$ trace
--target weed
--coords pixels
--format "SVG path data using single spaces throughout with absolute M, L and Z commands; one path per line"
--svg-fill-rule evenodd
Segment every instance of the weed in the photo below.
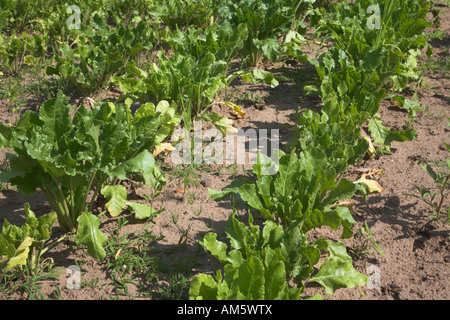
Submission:
M 440 55 L 436 57 L 430 57 L 425 60 L 422 64 L 423 73 L 430 75 L 442 77 L 445 79 L 450 79 L 450 47 L 447 47 L 445 51 Z
M 185 243 L 186 243 L 189 238 L 189 233 L 192 226 L 192 224 L 190 224 L 186 227 L 180 226 L 178 223 L 179 219 L 179 215 L 171 212 L 170 217 L 172 221 L 172 222 L 178 230 L 180 237 L 178 241 L 178 245 Z
M 154 298 L 160 300 L 185 300 L 189 298 L 188 291 L 189 293 L 190 279 L 184 274 L 178 273 L 168 275 L 167 283 L 157 288 L 156 292 L 152 293 Z
M 54 263 L 47 260 L 46 263 L 42 263 L 38 267 L 33 269 L 31 265 L 27 264 L 24 268 L 23 272 L 24 278 L 24 282 L 20 286 L 21 289 L 25 291 L 26 296 L 28 300 L 41 299 L 45 299 L 46 295 L 41 291 L 42 288 L 40 284 L 42 281 L 52 279 L 59 277 L 61 270 L 54 267 Z
M 363 258 L 372 252 L 372 248 L 376 250 L 380 255 L 384 257 L 386 256 L 384 252 L 379 245 L 372 236 L 373 232 L 368 226 L 365 220 L 364 226 L 359 229 L 359 235 L 361 239 L 361 243 L 357 244 L 355 243 L 350 251 L 353 254 L 359 258 Z
M 199 179 L 200 177 L 199 171 L 197 165 L 178 165 L 173 169 L 172 174 L 174 178 L 180 180 L 183 184 L 185 192 L 187 188 L 191 187 L 195 187 L 200 185 Z
M 158 266 L 158 259 L 152 255 L 152 248 L 150 244 L 154 242 L 162 239 L 162 237 L 155 237 L 147 224 L 144 228 L 144 232 L 133 236 L 128 233 L 122 234 L 122 229 L 129 221 L 121 217 L 118 221 L 118 226 L 117 231 L 113 232 L 105 247 L 107 252 L 105 260 L 105 269 L 109 271 L 113 282 L 116 286 L 117 293 L 121 295 L 129 295 L 129 290 L 128 285 L 132 284 L 139 287 L 142 282 L 148 283 L 157 280 Z M 95 281 L 89 285 L 99 285 Z
M 412 194 L 408 194 L 419 199 L 420 199 L 430 207 L 434 214 L 428 217 L 442 222 L 441 214 L 447 210 L 447 216 L 445 220 L 450 224 L 450 205 L 448 209 L 443 208 L 446 196 L 446 192 L 450 181 L 450 158 L 446 158 L 445 161 L 438 161 L 419 163 L 418 164 L 434 181 L 436 191 L 416 185 L 414 186 L 420 195 Z M 443 142 L 447 151 L 450 153 L 450 145 Z

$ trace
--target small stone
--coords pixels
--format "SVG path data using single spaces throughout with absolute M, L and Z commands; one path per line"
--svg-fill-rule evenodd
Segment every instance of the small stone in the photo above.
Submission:
M 211 180 L 208 178 L 204 178 L 199 182 L 205 187 L 210 187 L 211 185 Z

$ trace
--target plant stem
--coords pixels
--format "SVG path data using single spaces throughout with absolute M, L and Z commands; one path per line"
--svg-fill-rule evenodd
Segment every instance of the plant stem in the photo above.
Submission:
M 445 191 L 450 178 L 450 174 L 448 174 L 444 182 L 440 191 L 440 193 L 441 197 L 440 202 L 438 206 L 437 213 L 437 217 L 439 218 L 442 207 L 444 200 L 444 193 Z
M 43 248 L 40 254 L 41 255 L 48 251 L 51 248 L 62 241 L 68 237 L 67 233 L 66 235 L 65 233 L 63 236 L 58 239 L 54 242 L 50 244 L 45 248 Z
M 94 178 L 97 173 L 99 174 L 98 184 L 96 186 L 94 193 L 90 202 L 87 208 L 87 211 L 91 211 L 95 200 L 97 197 L 103 185 L 103 180 L 102 173 L 97 171 L 96 174 L 95 173 Z M 87 190 L 89 191 L 93 182 L 93 179 L 92 179 L 89 185 Z

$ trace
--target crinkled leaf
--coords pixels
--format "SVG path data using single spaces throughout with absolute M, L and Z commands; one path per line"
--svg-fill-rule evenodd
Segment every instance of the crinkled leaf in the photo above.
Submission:
M 320 240 L 322 243 L 322 247 L 326 242 L 326 250 L 330 253 L 328 257 L 321 266 L 317 274 L 310 278 L 309 282 L 316 282 L 323 286 L 326 293 L 330 295 L 334 293 L 337 289 L 346 287 L 351 288 L 358 286 L 363 286 L 366 284 L 368 277 L 356 271 L 353 266 L 351 257 L 346 253 L 346 246 L 342 243 L 329 240 Z
M 127 191 L 124 185 L 105 185 L 101 190 L 101 194 L 105 197 L 108 202 L 105 205 L 109 213 L 114 217 L 120 215 L 127 206 Z
M 88 253 L 94 258 L 98 260 L 104 259 L 106 255 L 106 252 L 103 246 L 107 242 L 108 238 L 104 233 L 99 230 L 100 222 L 100 218 L 88 212 L 83 212 L 78 218 L 77 220 L 79 224 L 78 228 L 77 233 L 76 241 L 78 245 L 86 245 L 88 249 Z
M 6 272 L 12 269 L 17 266 L 22 266 L 26 264 L 29 252 L 32 250 L 33 238 L 29 237 L 26 237 L 17 249 L 15 249 L 13 255 L 10 255 L 6 261 L 4 262 L 5 266 L 2 266 L 2 264 L 0 264 L 0 268 L 4 267 Z

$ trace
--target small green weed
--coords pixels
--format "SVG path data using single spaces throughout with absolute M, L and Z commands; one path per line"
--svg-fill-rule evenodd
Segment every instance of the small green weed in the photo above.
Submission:
M 133 284 L 139 287 L 144 283 L 155 283 L 158 279 L 158 258 L 153 255 L 152 243 L 162 239 L 162 235 L 158 237 L 153 234 L 148 225 L 144 226 L 144 231 L 133 236 L 127 233 L 122 234 L 122 229 L 129 221 L 121 217 L 118 221 L 118 228 L 111 236 L 105 248 L 107 252 L 105 260 L 105 269 L 109 271 L 114 284 L 116 285 L 116 290 L 119 295 L 129 295 L 129 290 L 128 285 Z
M 380 255 L 384 257 L 386 256 L 384 252 L 379 245 L 372 236 L 373 232 L 368 226 L 367 221 L 365 221 L 364 226 L 359 229 L 359 236 L 361 239 L 361 243 L 357 244 L 357 243 L 354 244 L 352 249 L 350 249 L 350 252 L 359 258 L 362 258 L 373 252 L 372 249 L 375 249 Z
M 430 207 L 433 213 L 429 218 L 441 221 L 445 221 L 450 224 L 450 205 L 447 209 L 444 205 L 447 191 L 450 180 L 450 157 L 445 159 L 445 161 L 437 161 L 418 163 L 419 166 L 434 180 L 435 186 L 434 191 L 431 189 L 414 185 L 419 194 L 420 195 L 410 194 L 410 195 L 422 200 L 424 202 Z M 443 142 L 446 149 L 450 154 L 450 145 Z M 447 218 L 442 219 L 441 215 L 447 210 Z

